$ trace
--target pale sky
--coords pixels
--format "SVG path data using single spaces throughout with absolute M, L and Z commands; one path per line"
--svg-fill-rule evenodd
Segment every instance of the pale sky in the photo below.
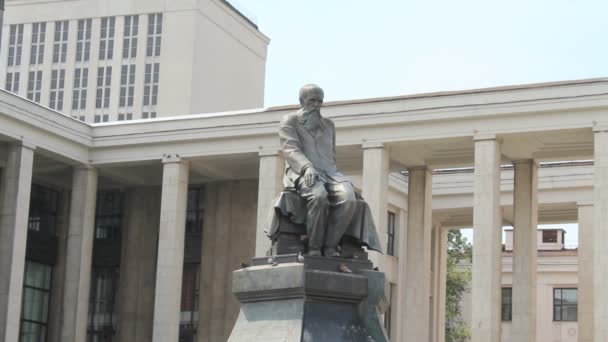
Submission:
M 271 39 L 268 52 L 266 80 L 266 106 L 297 103 L 298 88 L 305 83 L 316 83 L 324 88 L 327 100 L 342 100 L 529 83 L 602 77 L 608 76 L 608 0 L 449 0 L 442 1 L 420 0 L 231 0 L 254 16 L 261 31 Z
M 608 76 L 608 0 L 446 0 L 440 1 L 424 0 L 229 0 L 254 17 L 261 31 L 271 39 L 268 51 L 265 94 L 265 106 L 296 104 L 299 86 L 308 83 L 316 83 L 325 89 L 326 101 L 388 96 L 542 82 L 602 77 Z M 566 245 L 576 245 L 578 241 L 576 224 L 558 225 L 567 229 Z M 472 230 L 464 233 L 472 239 Z

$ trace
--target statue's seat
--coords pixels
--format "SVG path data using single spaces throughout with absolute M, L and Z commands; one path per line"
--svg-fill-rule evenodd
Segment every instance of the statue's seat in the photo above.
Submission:
M 285 189 L 275 200 L 271 213 L 270 225 L 267 234 L 273 243 L 272 255 L 306 252 L 306 218 L 307 214 L 306 201 L 294 191 Z M 356 257 L 363 246 L 381 253 L 381 246 L 368 204 L 362 198 L 360 194 L 356 193 L 357 202 L 355 215 L 341 241 L 342 257 Z

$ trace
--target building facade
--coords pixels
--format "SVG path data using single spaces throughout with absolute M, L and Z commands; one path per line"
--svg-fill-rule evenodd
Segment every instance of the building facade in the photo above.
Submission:
M 174 1 L 168 0 L 58 0 L 48 1 L 10 0 L 6 2 L 7 14 L 1 29 L 3 38 L 0 49 L 0 84 L 4 89 L 88 123 L 119 121 L 263 107 L 266 52 L 269 41 L 252 22 L 225 0 Z
M 230 272 L 255 255 L 263 256 L 271 245 L 264 233 L 269 206 L 282 187 L 283 164 L 276 131 L 280 118 L 298 107 L 292 106 L 100 124 L 86 123 L 6 91 L 0 91 L 0 275 L 0 334 L 6 342 L 45 337 L 47 341 L 109 340 L 116 341 L 226 341 L 240 309 L 230 290 Z M 608 264 L 603 245 L 607 212 L 603 195 L 608 189 L 606 168 L 608 79 L 596 79 L 327 103 L 322 113 L 336 122 L 338 164 L 369 204 L 386 254 L 370 253 L 370 258 L 387 275 L 389 311 L 385 312 L 392 339 L 443 342 L 447 230 L 473 226 L 474 234 L 471 322 L 473 342 L 500 342 L 503 332 L 501 317 L 503 274 L 502 225 L 514 225 L 512 289 L 511 341 L 532 341 L 536 333 L 538 279 L 537 224 L 579 222 L 577 334 L 579 341 L 605 341 L 603 311 L 608 305 L 608 299 L 601 290 L 608 286 L 601 265 Z
M 575 342 L 579 341 L 578 316 L 578 250 L 574 248 L 567 248 L 564 244 L 565 231 L 561 229 L 539 229 L 537 241 L 538 248 L 537 257 L 538 264 L 537 268 L 536 315 L 536 341 Z M 513 305 L 516 300 L 513 290 L 513 229 L 507 229 L 505 246 L 502 258 L 501 318 L 502 342 L 515 342 L 512 332 L 514 322 L 513 311 Z M 463 298 L 463 315 L 466 322 L 470 324 L 472 299 L 469 291 Z

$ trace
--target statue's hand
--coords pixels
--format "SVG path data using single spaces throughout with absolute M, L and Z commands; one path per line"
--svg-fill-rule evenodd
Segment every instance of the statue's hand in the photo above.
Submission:
M 311 166 L 307 168 L 304 175 L 304 179 L 306 186 L 310 187 L 313 186 L 315 182 L 318 177 L 318 172 Z

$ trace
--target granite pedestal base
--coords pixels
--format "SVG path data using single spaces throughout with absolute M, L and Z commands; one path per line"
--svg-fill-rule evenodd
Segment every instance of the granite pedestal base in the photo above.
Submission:
M 384 294 L 385 276 L 381 272 L 373 271 L 371 262 L 350 259 L 315 257 L 306 257 L 298 262 L 296 255 L 275 257 L 275 266 L 269 264 L 266 258 L 254 259 L 253 266 L 233 272 L 233 292 L 242 305 L 239 315 L 228 342 L 249 342 L 253 341 L 278 342 L 388 342 L 380 317 L 380 308 L 386 304 Z M 354 273 L 344 273 L 339 271 L 341 263 L 347 266 Z

